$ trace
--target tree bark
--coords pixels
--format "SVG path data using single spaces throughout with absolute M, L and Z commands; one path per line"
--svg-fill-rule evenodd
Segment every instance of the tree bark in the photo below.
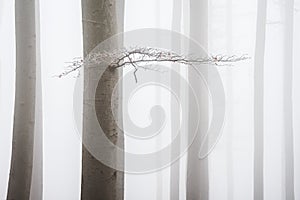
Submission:
M 232 124 L 234 119 L 235 106 L 231 106 L 234 98 L 233 83 L 234 77 L 232 71 L 228 70 L 227 75 L 227 90 L 229 94 L 227 98 L 229 103 L 228 102 L 227 109 L 228 107 L 227 118 L 228 122 L 232 122 L 227 124 L 227 128 L 228 126 L 228 132 L 226 132 L 226 137 L 227 141 L 226 145 L 227 149 L 227 164 L 226 168 L 227 178 L 227 199 L 229 200 L 234 199 L 234 181 L 233 160 L 233 139 L 234 125 Z M 232 0 L 227 0 L 226 4 L 226 21 L 227 19 L 226 28 L 227 53 L 228 55 L 232 55 L 233 45 L 232 36 L 233 38 L 232 15 L 232 8 L 233 4 Z
M 42 127 L 41 104 L 41 91 L 40 78 L 40 69 L 38 53 L 38 43 L 39 33 L 37 30 L 36 23 L 38 19 L 38 5 L 36 0 L 15 0 L 15 7 L 16 47 L 16 80 L 15 103 L 13 133 L 12 149 L 11 166 L 9 180 L 7 199 L 10 200 L 16 199 L 21 200 L 27 200 L 36 197 L 40 198 L 42 195 Z M 40 90 L 37 96 L 36 90 Z M 37 171 L 32 172 L 33 168 Z M 36 105 L 37 101 L 40 105 Z
M 285 195 L 285 199 L 295 199 L 294 184 L 294 147 L 293 118 L 293 56 L 293 48 L 294 14 L 294 0 L 286 0 L 285 3 L 285 12 L 284 10 L 285 17 L 284 21 L 285 29 L 285 35 L 284 58 L 284 67 L 283 71 L 284 81 L 283 85 L 284 103 L 284 114 L 283 118 L 284 122 L 284 133 L 283 137 L 284 145 L 283 143 L 284 149 L 284 171 L 285 169 L 284 180 L 285 189 L 284 191 Z
M 111 103 L 115 104 L 114 109 L 120 110 L 119 104 L 121 100 L 117 99 L 111 99 L 111 95 L 114 87 L 118 80 L 120 75 L 117 70 L 106 70 L 99 81 L 96 93 L 94 95 L 88 84 L 93 75 L 93 71 L 85 67 L 84 70 L 84 84 L 83 129 L 83 138 L 87 137 L 91 137 L 92 134 L 95 134 L 92 129 L 95 125 L 89 119 L 92 115 L 88 101 L 91 99 L 95 99 L 95 107 L 98 120 L 107 137 L 115 144 L 123 145 L 123 135 L 121 138 L 121 133 L 117 132 L 118 128 L 111 110 Z M 123 23 L 123 15 L 121 16 L 123 8 L 123 1 L 109 0 L 82 0 L 83 34 L 84 56 L 87 56 L 98 44 L 112 36 L 122 29 Z M 86 200 L 122 200 L 124 195 L 124 173 L 111 168 L 103 164 L 92 155 L 83 144 L 82 149 L 82 172 L 81 199 Z M 101 69 L 92 69 L 96 71 Z M 125 158 L 117 158 L 121 160 Z
M 255 50 L 254 67 L 254 200 L 264 200 L 264 181 L 263 176 L 264 156 L 263 158 L 264 150 L 264 103 L 264 64 L 265 42 L 266 20 L 267 4 L 267 0 L 258 1 L 257 10 L 257 19 L 256 42 Z
M 180 182 L 180 159 L 179 159 L 171 165 L 170 174 L 170 198 L 173 200 L 179 200 L 180 190 L 179 186 Z M 180 32 L 181 30 L 182 7 L 182 1 L 180 0 L 173 0 L 173 6 L 172 27 L 172 31 Z M 178 130 L 176 130 L 177 124 L 174 124 L 172 118 L 176 118 L 179 116 L 173 116 L 173 112 L 177 113 L 174 109 L 179 109 L 173 105 L 176 105 L 176 100 L 171 100 L 171 134 L 172 138 L 181 133 L 177 133 Z M 172 91 L 178 94 L 180 94 L 181 87 L 180 80 L 179 80 L 171 75 L 171 85 Z M 172 47 L 176 50 L 180 49 L 180 44 L 178 47 L 178 40 L 177 42 L 175 37 L 172 40 Z M 176 72 L 180 74 L 180 65 L 178 64 L 172 64 L 172 69 L 178 71 Z M 180 147 L 176 148 L 174 148 L 171 153 L 176 156 L 180 151 Z M 179 53 L 181 52 L 176 52 Z
M 40 44 L 40 29 L 39 0 L 35 0 L 36 2 L 35 10 L 36 14 L 35 16 L 36 22 L 35 20 L 36 30 L 36 86 L 35 119 L 35 127 L 34 140 L 33 153 L 34 151 L 33 160 L 33 166 L 32 179 L 30 195 L 30 200 L 36 200 L 43 199 L 43 127 L 42 104 L 42 86 L 41 67 Z
M 200 107 L 201 116 L 202 118 L 199 125 L 200 127 L 194 142 L 189 149 L 188 154 L 187 177 L 187 200 L 209 200 L 209 183 L 208 158 L 201 160 L 198 157 L 201 141 L 205 129 L 207 128 L 209 120 L 208 103 L 208 97 L 204 97 L 201 91 L 206 90 L 200 84 L 198 79 L 196 80 L 193 75 L 194 71 L 189 68 L 188 73 L 189 81 L 194 90 L 196 94 L 200 98 L 201 102 L 198 102 Z M 204 0 L 200 1 L 196 0 L 190 0 L 190 37 L 198 42 L 206 51 L 208 47 L 208 0 Z M 189 126 L 194 123 L 195 123 L 197 116 L 195 116 L 195 108 L 193 108 L 194 105 L 189 104 Z M 207 74 L 203 69 L 203 76 L 207 78 Z M 189 130 L 189 134 L 192 134 Z M 193 49 L 190 50 L 193 52 Z

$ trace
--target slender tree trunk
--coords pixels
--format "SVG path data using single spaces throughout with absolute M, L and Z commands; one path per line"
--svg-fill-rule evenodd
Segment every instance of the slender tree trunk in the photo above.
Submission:
M 83 121 L 83 137 L 92 137 L 92 134 L 98 134 L 93 132 L 93 127 L 97 126 L 90 121 L 89 118 L 93 117 L 88 101 L 91 99 L 95 99 L 97 116 L 103 130 L 107 136 L 114 144 L 118 143 L 123 145 L 122 137 L 120 137 L 120 133 L 116 133 L 117 125 L 111 111 L 111 105 L 112 101 L 115 106 L 114 109 L 119 109 L 117 105 L 119 104 L 118 99 L 111 99 L 111 96 L 113 89 L 119 78 L 119 74 L 117 70 L 106 70 L 98 84 L 96 94 L 94 94 L 89 87 L 88 83 L 93 77 L 93 71 L 88 68 L 84 68 L 84 103 L 83 112 L 84 116 Z M 119 23 L 118 19 L 123 21 L 123 15 L 122 17 L 117 14 L 117 10 L 122 10 L 123 3 L 121 4 L 117 4 L 117 0 L 82 0 L 83 34 L 84 56 L 86 56 L 101 42 L 117 33 L 123 22 Z M 123 187 L 124 183 L 123 173 L 109 167 L 108 167 L 92 156 L 90 152 L 83 145 L 82 150 L 82 182 L 81 199 L 86 200 L 122 200 L 124 191 Z M 121 160 L 125 158 L 117 158 Z M 100 69 L 92 69 L 95 70 L 102 70 Z M 119 3 L 124 1 L 119 1 Z
M 179 176 L 180 178 L 180 158 L 179 160 L 175 162 L 171 165 L 170 178 L 170 199 L 175 200 L 179 200 L 179 193 L 180 189 L 179 187 L 180 181 Z M 172 31 L 180 32 L 181 31 L 181 27 L 182 5 L 182 1 L 180 0 L 173 0 L 173 6 L 172 27 Z M 171 85 L 172 91 L 178 94 L 180 94 L 180 80 L 175 79 L 177 78 L 171 76 Z M 172 118 L 176 118 L 179 116 L 173 116 L 173 114 L 171 114 L 171 133 L 172 138 L 176 137 L 177 134 L 181 134 L 182 133 L 177 133 L 178 130 L 176 130 L 177 124 L 174 124 Z M 178 47 L 178 41 L 174 38 L 173 37 L 172 46 L 173 47 L 175 51 L 176 50 L 180 49 L 180 44 Z M 178 109 L 176 106 L 176 101 L 172 99 L 171 106 L 171 113 L 173 112 L 177 113 L 179 112 L 174 111 Z M 180 75 L 180 65 L 178 64 L 172 64 L 172 70 L 176 70 Z M 180 147 L 171 150 L 173 155 L 177 155 L 180 151 Z M 176 52 L 179 53 L 181 52 Z
M 39 37 L 36 25 L 38 18 L 38 5 L 36 0 L 15 0 L 16 54 L 16 88 L 13 131 L 12 154 L 8 191 L 7 198 L 9 200 L 27 200 L 34 197 L 42 197 L 42 167 L 41 169 L 42 163 L 42 132 L 41 115 L 36 113 L 41 113 L 41 86 L 36 84 L 40 82 L 40 70 L 38 53 L 38 37 Z M 38 96 L 36 94 L 36 89 L 40 90 Z M 33 168 L 37 171 L 33 173 Z M 35 105 L 38 101 L 39 106 Z
M 229 123 L 228 124 L 228 132 L 226 133 L 227 143 L 227 164 L 226 168 L 227 176 L 227 199 L 230 200 L 234 199 L 234 185 L 233 181 L 234 179 L 233 174 L 234 176 L 233 169 L 233 142 L 232 144 L 234 128 L 233 124 L 234 116 L 234 106 L 232 106 L 233 98 L 234 98 L 233 94 L 233 76 L 232 71 L 229 70 L 227 76 L 227 84 L 229 95 L 228 102 L 230 102 L 230 105 L 227 105 L 228 111 L 227 119 Z M 227 0 L 226 10 L 227 14 L 226 34 L 227 48 L 227 53 L 228 55 L 232 55 L 232 5 L 232 0 Z
M 294 143 L 293 134 L 293 103 L 292 99 L 293 79 L 293 33 L 294 19 L 293 21 L 294 15 L 294 0 L 286 0 L 285 3 L 285 37 L 284 60 L 284 68 L 283 72 L 284 80 L 283 86 L 284 102 L 284 114 L 283 118 L 284 122 L 284 153 L 285 153 L 284 157 L 285 161 L 284 160 L 285 167 L 284 165 L 285 173 L 284 177 L 285 193 L 285 199 L 290 200 L 295 199 L 294 188 L 294 146 L 293 141 Z
M 189 70 L 188 75 L 190 84 L 191 84 L 194 90 L 200 98 L 202 102 L 199 102 L 201 115 L 200 126 L 195 140 L 189 149 L 188 155 L 187 178 L 187 200 L 208 200 L 209 196 L 209 183 L 208 158 L 202 159 L 204 160 L 199 160 L 198 155 L 203 134 L 208 125 L 209 118 L 208 105 L 208 97 L 204 97 L 201 91 L 205 91 L 205 88 L 202 87 L 199 82 L 199 79 L 195 80 L 195 76 L 193 76 L 194 71 Z M 190 0 L 190 34 L 191 38 L 195 39 L 206 51 L 208 47 L 208 1 L 206 0 L 198 1 L 200 0 Z M 194 105 L 189 104 L 189 123 L 195 123 L 195 117 L 196 119 Z M 207 73 L 203 71 L 203 76 L 207 78 Z
M 267 0 L 259 0 L 257 7 L 257 20 L 256 41 L 254 65 L 254 200 L 263 200 L 264 196 L 264 182 L 263 177 L 264 155 L 264 64 L 265 42 L 266 16 L 267 8 Z
M 164 196 L 164 171 L 162 170 L 158 170 L 156 173 L 156 200 L 163 200 Z M 160 0 L 155 0 L 155 5 L 156 11 L 155 9 L 156 14 L 155 19 L 155 23 L 156 27 L 160 27 L 161 19 L 160 21 L 161 15 L 161 9 Z M 158 106 L 159 105 L 162 103 L 162 98 L 160 90 L 159 90 L 157 91 L 156 92 L 155 98 L 155 102 Z M 160 149 L 162 146 L 162 140 L 163 140 L 162 136 L 158 136 L 158 138 L 156 144 L 156 149 Z M 162 161 L 162 157 L 161 156 L 157 156 L 156 161 L 158 164 L 159 166 Z M 160 77 L 156 77 L 155 80 L 158 84 L 159 83 L 161 82 Z M 160 39 L 159 35 L 158 34 L 156 40 L 161 42 Z M 154 117 L 158 118 L 161 116 L 156 116 Z

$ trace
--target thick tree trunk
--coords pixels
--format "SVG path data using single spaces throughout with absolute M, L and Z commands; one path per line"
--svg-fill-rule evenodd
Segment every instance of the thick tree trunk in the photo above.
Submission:
M 41 198 L 42 194 L 42 133 L 41 114 L 36 114 L 41 112 L 41 107 L 40 105 L 37 109 L 36 101 L 41 105 L 41 87 L 40 85 L 38 86 L 39 96 L 36 95 L 37 79 L 40 84 L 40 73 L 39 59 L 37 55 L 38 47 L 37 37 L 39 37 L 36 26 L 38 8 L 36 0 L 16 0 L 15 4 L 16 50 L 16 87 L 13 132 L 12 155 L 7 199 L 11 200 L 15 199 L 22 200 L 34 199 L 34 197 Z M 37 171 L 32 172 L 33 168 Z M 33 173 L 34 175 L 34 179 L 32 182 Z
M 192 87 L 196 93 L 201 102 L 199 102 L 201 117 L 199 126 L 199 130 L 195 139 L 188 152 L 187 179 L 187 200 L 208 200 L 209 196 L 209 183 L 208 158 L 200 160 L 198 157 L 201 144 L 201 139 L 205 133 L 204 131 L 208 126 L 209 119 L 208 104 L 208 97 L 204 96 L 202 91 L 205 91 L 205 88 L 200 84 L 198 79 L 193 76 L 194 71 L 189 69 L 188 73 L 189 81 Z M 198 42 L 201 46 L 207 50 L 208 44 L 208 0 L 190 0 L 190 37 Z M 189 104 L 189 126 L 196 122 L 197 117 L 195 111 L 194 105 Z M 204 77 L 207 77 L 207 73 L 203 70 L 202 72 Z M 193 53 L 194 49 L 191 49 L 191 53 Z M 193 133 L 189 131 L 189 134 L 193 134 Z
M 36 2 L 35 10 L 36 14 L 35 18 L 36 30 L 36 86 L 35 119 L 34 145 L 33 149 L 34 153 L 33 158 L 33 164 L 32 179 L 30 195 L 30 200 L 43 200 L 43 127 L 42 104 L 42 82 L 41 67 L 40 44 L 40 25 L 39 4 L 39 0 L 35 0 Z
M 83 121 L 83 137 L 89 138 L 93 134 L 98 134 L 93 132 L 93 127 L 97 126 L 90 121 L 89 118 L 93 117 L 88 101 L 95 98 L 95 107 L 99 123 L 108 138 L 115 144 L 123 145 L 122 137 L 119 137 L 121 133 L 117 132 L 118 128 L 111 110 L 111 103 L 114 103 L 114 109 L 120 110 L 119 104 L 121 100 L 115 99 L 111 99 L 111 95 L 114 87 L 118 80 L 120 75 L 117 70 L 106 70 L 98 84 L 97 90 L 95 95 L 87 83 L 92 80 L 93 71 L 88 68 L 84 68 L 84 103 L 83 112 L 84 116 Z M 123 16 L 120 16 L 123 12 L 117 14 L 117 10 L 119 12 L 123 10 L 123 3 L 117 2 L 114 0 L 82 0 L 83 34 L 84 56 L 87 56 L 98 44 L 116 34 L 120 30 L 123 23 Z M 83 146 L 82 149 L 82 182 L 81 199 L 86 200 L 123 200 L 124 190 L 124 174 L 103 164 L 98 160 Z M 121 160 L 125 158 L 117 158 Z M 100 69 L 92 69 L 95 70 L 102 70 Z

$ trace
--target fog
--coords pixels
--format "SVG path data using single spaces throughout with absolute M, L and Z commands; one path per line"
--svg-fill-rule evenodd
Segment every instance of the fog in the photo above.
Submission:
M 250 59 L 229 68 L 218 68 L 224 85 L 226 98 L 226 119 L 221 138 L 208 158 L 209 164 L 209 192 L 211 200 L 238 199 L 249 200 L 253 199 L 253 138 L 254 60 L 255 51 L 257 4 L 254 0 L 211 0 L 209 4 L 209 22 L 208 26 L 209 36 L 209 45 L 208 52 L 214 54 L 232 54 L 237 55 L 248 54 Z M 81 143 L 80 139 L 81 129 L 74 120 L 73 95 L 76 79 L 76 74 L 61 78 L 54 77 L 63 71 L 66 63 L 76 57 L 82 57 L 82 39 L 81 2 L 77 0 L 40 0 L 41 54 L 42 65 L 44 140 L 44 178 L 43 187 L 45 200 L 71 200 L 80 199 L 81 165 Z M 265 140 L 264 159 L 264 194 L 266 200 L 277 200 L 284 199 L 285 192 L 284 171 L 284 137 L 285 129 L 284 118 L 285 111 L 283 106 L 285 98 L 283 84 L 285 80 L 282 74 L 285 66 L 284 47 L 285 24 L 283 22 L 282 5 L 273 1 L 268 2 L 265 49 L 265 66 L 264 121 Z M 10 163 L 15 83 L 15 53 L 14 2 L 9 0 L 0 0 L 0 187 L 0 199 L 6 199 Z M 125 0 L 125 31 L 143 28 L 158 28 L 171 30 L 173 1 L 169 0 Z M 160 171 L 144 174 L 125 174 L 125 200 L 138 200 L 169 199 L 170 175 L 170 166 Z M 293 63 L 293 105 L 294 163 L 295 199 L 300 199 L 300 126 L 299 122 L 300 116 L 300 60 L 298 55 L 300 51 L 300 14 L 296 10 L 294 14 Z M 142 91 L 137 92 L 128 108 L 133 121 L 142 127 L 150 123 L 148 115 L 151 107 L 158 103 L 164 107 L 167 114 L 167 124 L 162 133 L 168 136 L 171 126 L 169 105 L 171 96 L 169 91 L 152 87 L 147 87 Z M 159 137 L 154 141 L 135 146 L 133 141 L 127 139 L 125 145 L 128 151 L 150 152 L 158 149 L 170 141 L 168 137 Z M 186 155 L 180 159 L 180 199 L 185 199 L 185 183 Z M 184 1 L 182 11 L 183 15 L 181 33 L 189 35 L 189 21 L 188 1 Z M 296 0 L 296 7 L 300 5 Z

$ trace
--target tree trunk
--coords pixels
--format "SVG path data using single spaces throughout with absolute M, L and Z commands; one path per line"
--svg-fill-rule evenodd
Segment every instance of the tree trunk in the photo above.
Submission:
M 193 76 L 194 71 L 189 68 L 188 73 L 189 81 L 201 102 L 199 102 L 201 117 L 199 126 L 199 130 L 195 139 L 188 152 L 187 179 L 187 200 L 208 200 L 209 196 L 209 185 L 208 162 L 208 158 L 203 159 L 201 160 L 198 158 L 201 141 L 201 139 L 208 125 L 209 119 L 208 104 L 208 97 L 204 96 L 202 91 L 205 91 L 205 88 L 199 83 L 199 79 L 195 79 L 195 76 Z M 201 46 L 207 50 L 208 44 L 208 0 L 204 0 L 200 1 L 196 0 L 190 0 L 190 37 L 198 42 Z M 195 111 L 194 105 L 189 104 L 189 127 L 191 127 L 197 117 Z M 207 78 L 207 73 L 203 71 L 203 76 Z M 191 53 L 195 53 L 193 49 L 191 49 Z M 189 130 L 189 134 L 192 134 Z
M 36 4 L 35 8 L 36 12 L 35 20 L 36 28 L 36 86 L 35 119 L 35 123 L 34 144 L 33 149 L 34 153 L 33 158 L 33 164 L 32 179 L 30 195 L 30 200 L 43 200 L 43 127 L 42 104 L 42 86 L 41 67 L 40 44 L 40 25 L 39 4 L 39 0 L 36 0 Z
M 284 144 L 284 168 L 285 172 L 284 176 L 285 194 L 285 199 L 295 199 L 294 186 L 294 150 L 293 115 L 293 35 L 294 27 L 293 29 L 294 23 L 294 0 L 282 1 L 285 2 L 285 12 L 284 10 L 285 17 L 284 21 L 285 29 L 285 35 L 284 58 L 284 67 L 283 71 L 284 81 L 283 85 L 284 103 L 284 114 L 283 118 L 284 122 L 284 132 L 283 138 Z
M 93 73 L 90 69 L 85 67 L 84 70 L 84 84 L 83 129 L 83 138 L 88 137 L 92 137 L 93 131 L 93 127 L 96 125 L 88 119 L 93 117 L 88 101 L 91 99 L 95 99 L 95 107 L 98 120 L 102 128 L 106 135 L 114 144 L 119 143 L 119 145 L 123 146 L 123 140 L 118 131 L 117 125 L 111 111 L 111 103 L 115 104 L 114 109 L 120 110 L 119 104 L 121 100 L 115 99 L 111 99 L 111 95 L 114 87 L 118 80 L 120 75 L 117 70 L 106 70 L 98 84 L 97 90 L 95 95 L 91 89 L 88 83 L 92 77 Z M 83 34 L 84 56 L 87 56 L 98 44 L 112 36 L 122 29 L 123 17 L 122 13 L 116 13 L 123 10 L 123 1 L 109 0 L 82 0 Z M 86 200 L 123 200 L 124 191 L 124 176 L 123 172 L 111 168 L 103 164 L 92 155 L 83 144 L 82 151 L 82 172 L 81 199 Z M 117 158 L 121 160 L 125 158 Z M 100 69 L 92 69 L 95 70 L 102 70 Z
M 21 200 L 27 200 L 36 197 L 40 198 L 42 194 L 42 133 L 41 114 L 36 114 L 41 112 L 41 86 L 36 84 L 38 79 L 38 84 L 40 84 L 40 74 L 39 57 L 36 55 L 39 49 L 37 41 L 39 37 L 36 26 L 36 22 L 38 19 L 38 8 L 36 0 L 16 0 L 15 5 L 16 49 L 16 82 L 15 103 L 12 148 L 11 166 L 9 180 L 7 199 L 10 200 L 16 199 Z M 35 94 L 38 87 L 39 92 L 38 96 Z M 38 108 L 36 102 L 40 102 Z M 32 172 L 33 168 L 38 171 Z
M 228 122 L 232 122 L 227 124 L 227 128 L 228 126 L 228 132 L 226 132 L 226 137 L 227 141 L 226 145 L 227 149 L 227 164 L 226 168 L 227 180 L 227 199 L 230 200 L 234 199 L 234 186 L 233 157 L 233 144 L 232 139 L 233 141 L 234 126 L 232 123 L 234 119 L 235 106 L 231 106 L 234 98 L 233 85 L 233 81 L 234 79 L 232 71 L 228 70 L 227 75 L 227 88 L 228 94 L 229 94 L 227 98 L 229 103 L 227 105 L 227 118 Z M 232 8 L 233 4 L 232 0 L 227 0 L 226 4 L 226 21 L 227 19 L 226 29 L 227 52 L 228 56 L 233 54 L 233 43 L 232 39 L 233 35 L 232 18 Z
M 179 189 L 180 179 L 180 159 L 179 159 L 171 165 L 170 174 L 170 198 L 173 200 L 179 200 L 179 195 L 180 187 Z M 180 32 L 181 30 L 182 5 L 182 1 L 180 0 L 173 0 L 173 6 L 172 27 L 172 31 Z M 178 130 L 176 130 L 177 124 L 174 124 L 174 120 L 172 120 L 174 117 L 175 119 L 179 116 L 173 116 L 172 112 L 173 113 L 179 113 L 174 110 L 179 108 L 176 107 L 176 100 L 171 99 L 171 133 L 172 138 L 181 133 L 177 133 Z M 178 94 L 180 94 L 181 87 L 180 80 L 179 80 L 171 75 L 171 85 L 172 91 Z M 178 41 L 176 41 L 176 38 L 173 38 L 172 45 L 173 49 L 177 50 L 180 49 L 180 43 L 178 47 Z M 173 70 L 177 71 L 180 75 L 180 65 L 178 64 L 172 64 L 172 70 Z M 180 147 L 176 147 L 170 152 L 174 155 L 177 155 L 180 151 Z M 181 52 L 176 52 L 179 53 Z
M 267 0 L 259 0 L 257 7 L 257 20 L 256 41 L 254 65 L 254 200 L 263 200 L 264 196 L 264 189 L 263 168 L 264 164 L 263 160 L 264 148 L 264 113 L 263 109 L 264 101 L 264 64 L 265 42 L 266 16 L 267 5 Z

